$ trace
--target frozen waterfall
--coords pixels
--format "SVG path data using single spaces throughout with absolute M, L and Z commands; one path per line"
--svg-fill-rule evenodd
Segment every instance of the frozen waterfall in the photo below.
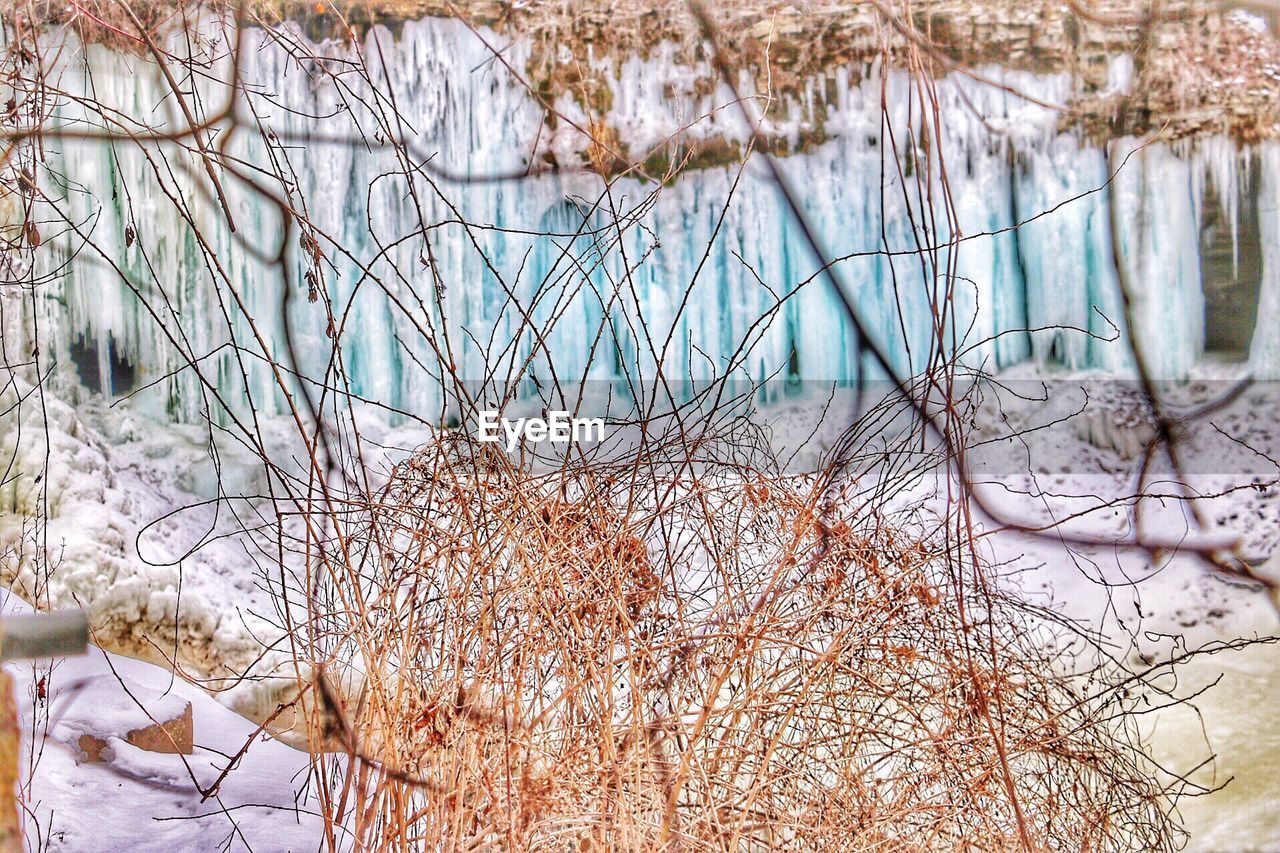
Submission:
M 482 41 L 459 22 L 432 19 L 369 33 L 360 48 L 379 96 L 340 63 L 354 48 L 329 45 L 331 78 L 257 30 L 244 33 L 240 127 L 214 139 L 239 166 L 221 173 L 234 235 L 198 160 L 163 143 L 51 138 L 39 184 L 56 202 L 43 211 L 36 272 L 49 280 L 34 289 L 4 287 L 4 350 L 12 364 L 37 356 L 66 393 L 139 391 L 139 403 L 183 421 L 251 397 L 266 410 L 285 405 L 276 382 L 289 386 L 285 315 L 290 318 L 298 371 L 317 390 L 344 374 L 354 395 L 424 418 L 440 413 L 441 377 L 546 382 L 663 376 L 681 381 L 727 375 L 839 380 L 859 376 L 858 349 L 838 303 L 758 160 L 688 171 L 667 184 L 627 177 L 611 186 L 588 172 L 467 183 L 406 166 L 378 135 L 377 118 L 398 110 L 400 132 L 435 170 L 478 178 L 518 172 L 548 156 L 571 163 L 583 139 L 567 122 L 545 123 L 543 110 Z M 794 139 L 822 121 L 825 139 L 782 161 L 845 280 L 900 371 L 919 371 L 930 357 L 937 300 L 951 264 L 956 297 L 944 339 L 970 363 L 993 368 L 1029 360 L 1075 368 L 1125 369 L 1122 304 L 1113 268 L 1107 203 L 1115 192 L 1138 329 L 1159 377 L 1183 377 L 1205 353 L 1207 312 L 1200 255 L 1205 204 L 1221 204 L 1228 222 L 1256 204 L 1263 260 L 1251 357 L 1257 375 L 1280 374 L 1275 308 L 1280 298 L 1280 151 L 1272 144 L 1247 152 L 1220 138 L 1182 145 L 1115 143 L 1111 155 L 1057 128 L 1057 112 L 973 79 L 953 76 L 937 82 L 943 140 L 920 142 L 919 104 L 905 75 L 888 73 L 890 115 L 882 122 L 880 70 L 858 66 L 811 83 L 809 98 L 774 103 L 765 129 Z M 614 88 L 604 119 L 636 153 L 688 125 L 689 135 L 746 141 L 750 133 L 726 89 L 700 94 L 687 84 L 693 73 L 660 52 L 605 68 Z M 58 122 L 70 132 L 100 132 L 104 120 L 76 103 L 77 92 L 176 129 L 185 126 L 152 62 L 95 46 L 63 52 Z M 926 258 L 915 250 L 949 242 L 940 183 L 920 176 L 940 146 L 963 242 Z M 986 71 L 1043 102 L 1064 103 L 1073 85 L 1069 77 Z M 310 224 L 286 239 L 287 277 L 269 263 L 286 238 L 281 212 L 262 189 L 304 208 Z M 204 90 L 210 110 L 224 98 L 225 56 L 209 63 L 209 80 L 182 82 Z M 904 179 L 884 157 L 888 125 L 907 164 Z M 562 96 L 556 107 L 581 125 L 592 121 L 574 99 Z M 525 61 L 518 42 L 502 55 L 516 69 Z

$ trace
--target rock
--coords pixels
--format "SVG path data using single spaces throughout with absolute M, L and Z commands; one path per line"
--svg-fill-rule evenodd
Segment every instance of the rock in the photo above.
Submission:
M 53 736 L 78 751 L 81 762 L 108 762 L 115 759 L 113 739 L 148 752 L 192 755 L 194 747 L 194 730 L 191 702 L 176 695 L 145 688 L 126 679 L 104 678 L 76 686 L 59 695 L 60 703 L 65 702 L 65 708 L 53 729 Z
M 193 721 L 191 704 L 187 702 L 181 714 L 177 717 L 167 720 L 159 720 L 144 727 L 129 731 L 122 737 L 126 742 L 142 750 L 157 753 L 192 755 L 193 751 Z M 80 736 L 77 743 L 83 755 L 83 761 L 91 763 L 109 761 L 112 757 L 108 741 L 94 734 L 85 733 Z

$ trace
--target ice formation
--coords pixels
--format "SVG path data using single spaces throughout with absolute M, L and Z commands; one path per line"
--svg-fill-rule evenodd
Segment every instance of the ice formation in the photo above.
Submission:
M 392 150 L 347 142 L 357 129 L 377 143 L 365 83 L 348 74 L 328 79 L 257 31 L 248 31 L 241 69 L 248 95 L 236 110 L 245 126 L 217 142 L 248 165 L 241 173 L 280 193 L 282 187 L 249 168 L 285 158 L 292 200 L 305 206 L 324 259 L 314 285 L 332 306 L 344 373 L 357 396 L 422 417 L 439 416 L 442 362 L 463 378 L 610 379 L 632 376 L 851 379 L 864 367 L 836 297 L 759 161 L 689 171 L 668 185 L 627 178 L 605 193 L 602 179 L 585 173 L 466 184 L 421 171 L 410 187 Z M 939 280 L 913 250 L 949 240 L 939 182 L 921 180 L 924 162 L 942 149 L 963 241 L 955 251 L 955 300 L 946 340 L 969 362 L 995 368 L 1029 360 L 1072 368 L 1125 369 L 1123 309 L 1112 261 L 1107 201 L 1115 193 L 1136 323 L 1154 373 L 1183 378 L 1203 354 L 1206 321 L 1198 246 L 1206 185 L 1211 182 L 1233 221 L 1240 205 L 1259 206 L 1265 262 L 1252 368 L 1259 376 L 1280 373 L 1280 343 L 1266 321 L 1280 296 L 1280 227 L 1274 222 L 1280 153 L 1271 143 L 1252 153 L 1219 138 L 1183 146 L 1120 140 L 1108 152 L 1058 129 L 1058 113 L 975 79 L 953 75 L 937 82 L 943 140 L 920 141 L 919 103 L 906 76 L 888 72 L 888 122 L 882 122 L 879 69 L 841 68 L 767 115 L 766 130 L 792 137 L 825 121 L 825 140 L 782 161 L 831 254 L 898 371 L 919 371 L 929 358 Z M 33 295 L 10 288 L 3 347 L 13 363 L 29 358 L 39 329 L 41 365 L 73 400 L 84 388 L 114 396 L 146 385 L 138 404 L 185 422 L 251 397 L 267 413 L 285 408 L 270 361 L 287 366 L 286 314 L 302 374 L 314 388 L 335 378 L 326 302 L 306 299 L 314 252 L 285 231 L 277 207 L 230 173 L 222 175 L 235 235 L 194 159 L 158 157 L 160 146 L 68 139 L 49 144 L 45 190 L 61 197 L 71 223 L 50 223 L 39 268 L 58 273 Z M 447 172 L 480 178 L 524 169 L 542 151 L 569 162 L 584 141 L 567 122 L 544 127 L 543 110 L 482 41 L 458 22 L 430 19 L 368 34 L 361 51 L 386 106 L 394 102 L 413 153 Z M 703 95 L 688 85 L 694 73 L 662 52 L 604 67 L 614 87 L 606 120 L 635 153 L 689 124 L 690 135 L 746 140 L 750 132 L 726 89 Z M 92 46 L 64 53 L 61 85 L 175 128 L 184 126 L 151 62 Z M 1065 102 L 1074 84 L 1069 77 L 989 70 L 986 74 L 1047 104 Z M 892 127 L 910 172 L 903 183 L 884 162 L 885 127 Z M 273 255 L 284 240 L 291 270 L 288 280 L 240 245 Z M 1261 165 L 1259 198 L 1236 191 L 1251 161 Z M 555 329 L 538 343 L 522 324 L 526 308 L 536 325 L 556 315 Z M 84 129 L 80 107 L 67 98 L 58 110 L 65 127 Z M 571 97 L 556 106 L 580 124 L 591 120 Z M 522 67 L 524 47 L 518 42 L 503 55 L 512 68 Z M 175 211 L 187 205 L 209 247 Z M 1124 89 L 1129 65 L 1115 62 L 1113 87 Z M 920 239 L 912 224 L 931 220 L 939 233 Z M 624 231 L 612 226 L 619 213 L 634 220 Z M 226 58 L 209 66 L 211 78 L 226 70 Z M 430 231 L 424 242 L 415 203 Z
M 263 468 L 230 444 L 219 449 L 224 464 L 215 470 L 209 463 L 209 436 L 196 425 L 158 425 L 125 409 L 107 410 L 90 403 L 78 411 L 16 378 L 0 391 L 0 450 L 8 472 L 0 489 L 0 573 L 7 587 L 41 609 L 85 608 L 99 645 L 203 677 L 225 704 L 259 720 L 274 707 L 274 692 L 292 680 L 269 677 L 290 667 L 286 654 L 269 646 L 278 635 L 271 582 L 264 580 L 250 550 L 255 546 L 223 509 L 262 490 Z M 267 439 L 273 456 L 284 458 L 283 439 Z

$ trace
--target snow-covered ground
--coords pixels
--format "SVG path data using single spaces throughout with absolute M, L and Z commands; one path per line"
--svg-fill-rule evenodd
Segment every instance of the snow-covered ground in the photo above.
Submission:
M 203 677 L 218 677 L 245 666 L 280 634 L 272 589 L 281 568 L 251 536 L 226 536 L 261 508 L 266 476 L 249 453 L 219 440 L 220 473 L 210 460 L 208 431 L 148 421 L 125 405 L 68 407 L 49 397 L 44 407 L 24 406 L 27 442 L 36 436 L 36 452 L 21 455 L 7 492 L 0 544 L 8 575 L 29 588 L 36 578 L 23 574 L 20 513 L 40 498 L 45 423 L 50 437 L 48 539 L 61 558 L 41 593 L 41 604 L 86 606 L 113 646 L 162 661 L 166 649 Z M 316 847 L 318 826 L 303 797 L 307 756 L 260 736 L 222 784 L 218 797 L 203 800 L 196 786 L 208 784 L 248 739 L 272 701 L 270 688 L 251 680 L 214 698 L 151 664 L 99 652 L 46 669 L 14 666 L 25 718 L 37 724 L 27 824 L 51 850 L 204 849 L 300 850 Z M 1264 593 L 1210 571 L 1192 554 L 1163 554 L 1153 561 L 1142 551 L 1078 545 L 1005 531 L 983 537 L 984 545 L 1011 585 L 1109 637 L 1113 653 L 1137 665 L 1204 644 L 1280 633 L 1275 611 Z M 1136 521 L 1130 504 L 1106 502 L 1133 492 L 1139 461 L 1131 454 L 1142 419 L 1133 417 L 1131 392 L 1084 374 L 1052 376 L 1052 402 L 1030 393 L 1044 377 L 1029 370 L 1000 377 L 1025 396 L 991 394 L 974 419 L 976 439 L 992 441 L 974 450 L 974 468 L 989 502 L 1024 518 L 1045 521 L 1092 510 L 1064 528 L 1125 535 Z M 1280 696 L 1280 645 L 1260 645 L 1193 659 L 1158 683 L 1184 697 L 1222 677 L 1190 706 L 1154 712 L 1145 720 L 1154 754 L 1171 773 L 1195 771 L 1194 782 L 1223 790 L 1181 804 L 1194 849 L 1280 847 L 1280 813 L 1271 806 L 1280 758 L 1280 722 L 1270 710 Z M 1275 387 L 1259 384 L 1185 435 L 1192 484 L 1206 494 L 1245 485 L 1200 502 L 1210 529 L 1243 537 L 1244 551 L 1260 560 L 1259 572 L 1271 572 L 1280 524 L 1279 471 L 1228 435 L 1264 450 L 1276 446 Z M 188 762 L 118 743 L 108 764 L 80 764 L 69 740 L 101 710 L 83 701 L 85 681 L 114 682 L 115 672 L 144 687 L 157 703 L 168 692 L 193 701 L 197 752 Z M 782 445 L 814 432 L 815 403 L 796 399 L 770 408 L 762 418 Z M 1143 501 L 1143 529 L 1165 538 L 1198 537 L 1179 502 L 1168 497 Z M 360 428 L 384 463 L 425 439 L 424 433 L 371 421 Z M 1093 416 L 1022 434 L 1074 410 L 1073 387 L 1090 386 Z M 811 463 L 845 421 L 838 405 L 798 460 Z M 1182 391 L 1201 402 L 1227 386 L 1229 374 L 1216 373 Z M 287 424 L 267 425 L 282 459 L 288 458 Z M 1156 465 L 1157 492 L 1172 493 L 1165 468 Z M 100 818 L 123 813 L 147 818 L 132 822 Z M 46 699 L 35 698 L 43 675 Z M 264 671 L 283 659 L 267 656 Z
M 75 410 L 49 394 L 31 393 L 29 386 L 12 385 L 2 394 L 6 405 L 0 445 L 4 460 L 13 460 L 0 510 L 0 570 L 13 589 L 42 608 L 83 606 L 106 646 L 160 663 L 176 659 L 187 670 L 203 678 L 228 679 L 222 701 L 251 715 L 255 706 L 267 704 L 262 681 L 233 681 L 280 635 L 267 579 L 273 578 L 261 545 L 246 535 L 222 538 L 252 519 L 253 508 L 243 497 L 254 493 L 262 479 L 250 458 L 228 441 L 220 446 L 220 472 L 210 460 L 209 433 L 192 427 L 159 425 L 135 418 L 127 407 L 112 409 L 91 404 Z M 276 653 L 257 662 L 256 673 L 268 674 L 283 658 Z
M 984 410 L 986 436 L 1049 424 L 1082 405 L 1086 391 L 1094 414 L 979 450 L 977 470 L 989 472 L 983 494 L 1000 509 L 1036 522 L 1061 521 L 1063 530 L 1131 536 L 1137 523 L 1149 537 L 1188 542 L 1216 537 L 1237 540 L 1259 576 L 1280 580 L 1280 468 L 1274 463 L 1280 431 L 1274 416 L 1280 396 L 1276 383 L 1253 383 L 1230 405 L 1189 425 L 1181 435 L 1182 463 L 1203 515 L 1204 529 L 1199 531 L 1181 502 L 1166 459 L 1155 460 L 1146 490 L 1161 497 L 1143 501 L 1140 518 L 1130 502 L 1108 502 L 1134 493 L 1141 464 L 1132 436 L 1143 431 L 1135 414 L 1136 388 L 1091 375 L 1045 376 L 1025 367 L 1000 377 L 1027 400 L 1008 393 Z M 1210 569 L 1203 560 L 1185 551 L 1157 554 L 1111 546 L 1089 547 L 1006 531 L 986 538 L 993 559 L 1027 595 L 1088 626 L 1101 628 L 1116 653 L 1138 669 L 1191 650 L 1219 648 L 1234 640 L 1280 636 L 1280 618 L 1266 591 Z M 1154 679 L 1155 687 L 1194 701 L 1160 709 L 1156 696 L 1143 724 L 1153 756 L 1169 773 L 1190 774 L 1190 782 L 1216 791 L 1179 802 L 1191 850 L 1264 850 L 1280 848 L 1280 812 L 1273 808 L 1280 761 L 1280 718 L 1274 712 L 1280 693 L 1280 644 L 1264 642 L 1194 657 Z M 1239 371 L 1205 364 L 1201 378 L 1169 391 L 1183 412 L 1229 391 Z M 1048 379 L 1049 399 L 1038 399 L 1040 381 Z
M 85 657 L 6 665 L 14 681 L 24 733 L 23 757 L 30 781 L 23 790 L 29 848 L 53 851 L 211 851 L 215 850 L 310 851 L 318 847 L 322 823 L 303 791 L 309 764 L 306 754 L 256 732 L 256 725 L 219 704 L 207 694 L 160 667 L 93 649 Z M 195 750 L 191 756 L 146 752 L 115 737 L 109 739 L 110 760 L 86 763 L 77 744 L 81 732 L 125 729 L 142 707 L 155 714 L 180 699 L 192 703 Z M 4 613 L 29 612 L 31 608 L 12 594 L 4 594 Z M 234 761 L 234 767 L 207 798 L 203 795 Z

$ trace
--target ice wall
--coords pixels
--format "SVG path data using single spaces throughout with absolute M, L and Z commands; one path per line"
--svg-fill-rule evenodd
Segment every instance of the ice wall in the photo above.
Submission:
M 52 197 L 36 265 L 49 280 L 32 291 L 5 287 L 4 349 L 14 363 L 39 346 L 40 365 L 70 394 L 94 385 L 109 396 L 145 386 L 138 401 L 182 421 L 253 399 L 261 412 L 282 410 L 295 368 L 314 392 L 342 385 L 359 397 L 425 418 L 439 416 L 442 377 L 523 381 L 528 388 L 589 378 L 625 381 L 662 375 L 674 383 L 725 375 L 850 379 L 865 367 L 837 300 L 759 161 L 691 171 L 668 184 L 628 177 L 609 188 L 596 175 L 575 173 L 516 180 L 459 181 L 518 173 L 547 154 L 574 163 L 585 143 L 570 122 L 545 123 L 543 110 L 481 40 L 456 21 L 429 20 L 371 33 L 358 49 L 327 45 L 333 79 L 255 30 L 245 34 L 237 130 L 223 124 L 214 139 L 237 164 L 220 172 L 234 234 L 197 157 L 167 144 L 51 138 L 40 183 Z M 919 371 L 932 355 L 938 316 L 945 346 L 988 368 L 1025 361 L 1120 370 L 1129 365 L 1106 206 L 1114 193 L 1135 322 L 1158 376 L 1183 377 L 1200 356 L 1205 332 L 1197 243 L 1205 180 L 1213 180 L 1225 204 L 1253 203 L 1233 193 L 1244 156 L 1223 140 L 1179 148 L 1120 141 L 1108 153 L 1057 131 L 1057 113 L 994 86 L 954 75 L 936 83 L 942 139 L 923 139 L 919 93 L 900 72 L 887 73 L 887 115 L 882 117 L 879 68 L 839 69 L 801 98 L 773 104 L 763 129 L 796 139 L 824 122 L 826 139 L 783 161 L 843 278 L 899 371 Z M 683 127 L 692 137 L 750 138 L 728 89 L 698 94 L 690 70 L 662 52 L 605 68 L 614 90 L 605 120 L 636 153 Z M 173 129 L 185 125 L 152 63 L 95 47 L 64 52 L 57 76 L 66 92 L 57 114 L 66 129 L 101 130 L 102 114 L 88 113 L 73 97 L 82 93 Z M 1005 84 L 1049 104 L 1067 101 L 1071 79 L 987 70 Z M 1263 306 L 1275 303 L 1279 238 L 1273 207 L 1263 214 L 1266 267 Z M 222 102 L 226 58 L 209 62 L 208 78 L 181 81 L 204 92 L 209 110 Z M 1254 338 L 1255 371 L 1280 373 L 1280 348 L 1270 330 Z M 412 155 L 430 167 L 410 169 L 386 146 L 388 127 L 412 143 Z M 287 195 L 309 221 L 289 232 L 270 195 Z M 1275 196 L 1280 159 L 1270 145 L 1261 156 L 1265 197 Z M 556 106 L 580 126 L 592 121 L 571 97 Z M 365 62 L 376 94 L 336 59 Z M 502 54 L 510 68 L 525 64 L 519 42 Z M 905 173 L 885 157 L 891 128 Z M 950 197 L 943 194 L 937 151 L 943 151 Z M 964 241 L 950 247 L 949 209 Z M 289 276 L 268 261 L 283 247 Z M 948 287 L 952 308 L 939 314 Z
M 1262 278 L 1257 314 L 1259 318 L 1252 341 L 1251 361 L 1272 370 L 1271 377 L 1280 372 L 1280 332 L 1280 271 L 1280 208 L 1280 146 L 1267 146 L 1262 156 L 1262 173 L 1258 204 L 1260 231 L 1263 235 Z

